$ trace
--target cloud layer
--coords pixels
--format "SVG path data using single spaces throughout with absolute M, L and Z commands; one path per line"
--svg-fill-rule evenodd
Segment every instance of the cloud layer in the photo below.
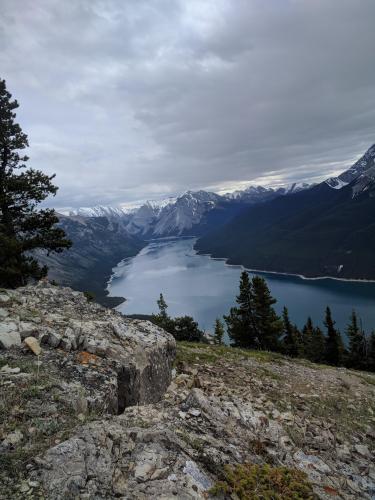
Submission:
M 187 189 L 204 188 L 218 190 L 233 189 L 251 182 L 278 183 L 321 178 L 341 170 L 375 141 L 375 67 L 373 63 L 375 4 L 373 0 L 191 0 L 78 0 L 70 3 L 59 0 L 34 0 L 31 8 L 29 0 L 2 0 L 0 19 L 0 76 L 6 79 L 9 89 L 20 102 L 19 121 L 29 136 L 31 165 L 56 174 L 60 190 L 54 204 L 58 207 L 129 203 L 142 199 L 173 195 Z

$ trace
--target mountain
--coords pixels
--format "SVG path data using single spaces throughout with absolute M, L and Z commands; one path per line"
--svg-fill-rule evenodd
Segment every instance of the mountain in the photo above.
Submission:
M 129 216 L 134 211 L 130 208 L 129 210 L 116 207 L 98 205 L 93 207 L 82 207 L 74 211 L 71 211 L 69 215 L 73 216 L 92 217 L 105 217 L 112 218 L 121 218 Z
M 375 262 L 373 258 L 375 251 L 375 189 L 374 146 L 372 146 L 363 157 L 348 170 L 338 177 L 342 184 L 340 187 L 330 181 L 322 183 L 309 189 L 287 195 L 250 207 L 223 226 L 203 236 L 197 243 L 197 248 L 200 252 L 209 253 L 217 257 L 227 257 L 231 263 L 242 264 L 249 268 L 279 272 L 302 274 L 310 277 L 326 275 L 345 278 L 375 279 Z M 344 184 L 349 178 L 353 178 L 349 184 Z
M 192 234 L 202 234 L 208 230 L 219 226 L 225 223 L 250 205 L 259 203 L 308 188 L 308 184 L 294 184 L 286 187 L 268 188 L 260 186 L 251 186 L 244 190 L 222 195 L 202 190 L 196 191 L 188 191 L 176 198 L 170 198 L 160 202 L 148 201 L 137 208 L 125 209 L 107 206 L 98 206 L 90 208 L 85 207 L 72 211 L 69 215 L 79 215 L 87 217 L 106 217 L 111 220 L 120 221 L 126 231 L 130 234 L 146 238 L 187 235 Z
M 261 186 L 250 186 L 243 190 L 238 190 L 231 193 L 224 194 L 224 197 L 229 200 L 239 200 L 247 202 L 252 203 L 252 204 L 276 198 L 278 196 L 289 194 L 310 188 L 312 185 L 305 183 L 293 183 L 283 187 L 270 188 L 269 186 L 268 188 Z
M 375 165 L 375 144 L 369 148 L 366 152 L 352 167 L 345 171 L 337 177 L 333 177 L 327 180 L 326 181 L 327 185 L 334 189 L 340 189 L 345 186 L 349 184 L 359 177 L 362 174 Z
M 41 252 L 38 256 L 40 262 L 47 265 L 49 269 L 48 278 L 55 281 L 59 284 L 69 286 L 80 291 L 89 291 L 95 294 L 97 302 L 110 306 L 115 306 L 122 302 L 124 298 L 108 297 L 105 288 L 113 267 L 124 258 L 136 255 L 144 245 L 142 241 L 127 232 L 122 224 L 106 217 L 63 216 L 59 214 L 59 223 L 73 243 L 72 248 L 61 253 L 55 253 L 48 255 Z

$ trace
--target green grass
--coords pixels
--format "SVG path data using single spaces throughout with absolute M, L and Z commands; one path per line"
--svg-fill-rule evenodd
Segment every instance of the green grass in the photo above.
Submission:
M 375 386 L 375 376 L 367 375 L 360 375 L 357 373 L 354 374 L 361 379 L 361 380 L 367 384 Z
M 229 360 L 252 359 L 262 363 L 276 363 L 280 364 L 286 361 L 286 358 L 281 354 L 265 351 L 242 349 L 221 345 L 213 345 L 202 343 L 182 341 L 184 342 L 177 342 L 177 351 L 176 364 L 181 361 L 185 362 L 189 364 L 203 361 L 213 365 L 219 359 Z

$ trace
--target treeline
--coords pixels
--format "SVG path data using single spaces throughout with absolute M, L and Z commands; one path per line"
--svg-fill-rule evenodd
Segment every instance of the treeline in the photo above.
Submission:
M 301 357 L 317 363 L 324 363 L 335 366 L 344 366 L 351 368 L 375 371 L 375 331 L 367 338 L 354 311 L 352 313 L 346 331 L 349 342 L 346 349 L 340 332 L 336 327 L 329 307 L 326 308 L 324 321 L 325 331 L 314 325 L 310 317 L 301 331 L 291 320 L 287 308 L 284 307 L 282 317 L 278 316 L 273 307 L 277 300 L 272 296 L 265 280 L 261 277 L 255 276 L 250 280 L 248 273 L 244 271 L 241 276 L 239 294 L 236 298 L 237 306 L 232 308 L 229 313 L 224 319 L 232 346 L 243 348 L 267 350 L 284 354 L 293 357 Z M 215 336 L 216 342 L 221 343 L 223 326 L 220 320 L 216 320 Z

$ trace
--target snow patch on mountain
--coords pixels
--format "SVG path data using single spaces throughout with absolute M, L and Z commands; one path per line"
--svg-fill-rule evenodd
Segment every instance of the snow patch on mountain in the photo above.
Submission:
M 368 149 L 364 155 L 347 170 L 340 174 L 339 176 L 330 178 L 325 181 L 328 186 L 334 189 L 340 189 L 349 184 L 359 177 L 365 172 L 370 169 L 375 165 L 375 144 Z

